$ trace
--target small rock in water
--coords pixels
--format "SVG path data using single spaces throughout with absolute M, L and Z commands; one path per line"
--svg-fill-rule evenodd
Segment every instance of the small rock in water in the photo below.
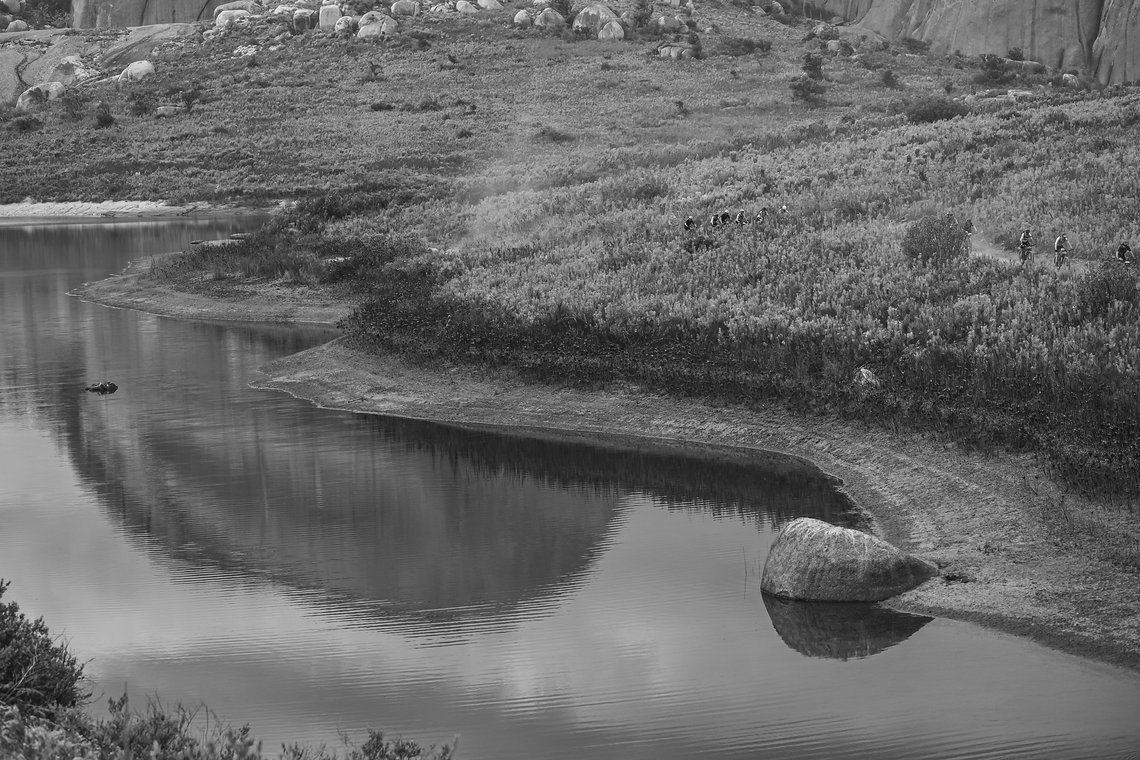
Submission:
M 85 389 L 86 391 L 91 392 L 98 393 L 102 395 L 115 393 L 118 390 L 118 386 L 112 382 L 104 381 L 99 383 L 88 385 Z

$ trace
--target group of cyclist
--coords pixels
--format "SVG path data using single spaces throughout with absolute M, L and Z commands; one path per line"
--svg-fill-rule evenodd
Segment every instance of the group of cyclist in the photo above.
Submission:
M 728 210 L 711 216 L 707 223 L 709 227 L 727 226 L 733 224 L 742 226 L 750 223 L 765 224 L 776 215 L 786 215 L 789 209 L 785 203 L 774 213 L 770 207 L 764 206 L 751 220 L 743 209 L 739 210 L 734 217 Z M 684 230 L 688 232 L 696 230 L 700 225 L 691 215 L 684 220 Z
M 1071 245 L 1065 233 L 1061 233 L 1054 241 L 1054 263 L 1059 268 L 1068 263 L 1069 253 L 1071 249 Z M 1019 238 L 1019 259 L 1022 264 L 1032 258 L 1034 243 L 1030 228 L 1025 228 Z M 1116 250 L 1116 260 L 1129 266 L 1135 262 L 1135 257 L 1128 241 L 1122 241 Z

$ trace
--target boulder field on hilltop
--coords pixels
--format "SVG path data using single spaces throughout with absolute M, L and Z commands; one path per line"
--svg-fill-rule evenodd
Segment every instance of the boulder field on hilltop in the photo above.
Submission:
M 794 0 L 791 6 L 813 17 L 840 17 L 859 24 L 890 39 L 911 38 L 931 43 L 936 52 L 960 52 L 967 55 L 986 53 L 1005 55 L 1011 48 L 1020 48 L 1026 57 L 1058 69 L 1080 69 L 1109 85 L 1140 79 L 1140 46 L 1126 44 L 1140 33 L 1140 0 L 996 0 L 964 3 L 959 0 Z

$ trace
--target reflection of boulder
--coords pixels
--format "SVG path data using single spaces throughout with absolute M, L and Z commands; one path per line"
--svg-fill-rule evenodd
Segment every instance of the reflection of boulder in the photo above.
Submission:
M 809 601 L 850 602 L 880 601 L 911 589 L 939 574 L 938 568 L 931 563 L 909 554 L 872 535 L 809 518 L 798 518 L 785 526 L 772 546 L 764 567 L 760 589 L 775 596 Z
M 775 631 L 790 648 L 806 656 L 846 660 L 871 656 L 905 640 L 933 619 L 926 616 L 902 613 L 873 604 L 860 603 L 804 602 L 776 598 L 767 594 L 761 594 Z

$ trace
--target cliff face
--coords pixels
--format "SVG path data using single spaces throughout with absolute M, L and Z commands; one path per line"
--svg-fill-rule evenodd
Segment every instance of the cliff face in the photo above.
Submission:
M 228 0 L 72 0 L 73 27 L 78 28 L 118 28 L 156 24 L 193 22 L 212 18 L 213 8 Z
M 858 23 L 889 38 L 909 37 L 931 42 L 933 49 L 940 52 L 960 51 L 965 54 L 993 53 L 1003 55 L 1011 48 L 1020 47 L 1027 57 L 1056 68 L 1079 68 L 1109 84 L 1140 79 L 1140 45 L 1128 45 L 1130 37 L 1140 43 L 1140 0 L 796 0 L 795 4 L 807 15 L 826 18 L 839 16 Z

